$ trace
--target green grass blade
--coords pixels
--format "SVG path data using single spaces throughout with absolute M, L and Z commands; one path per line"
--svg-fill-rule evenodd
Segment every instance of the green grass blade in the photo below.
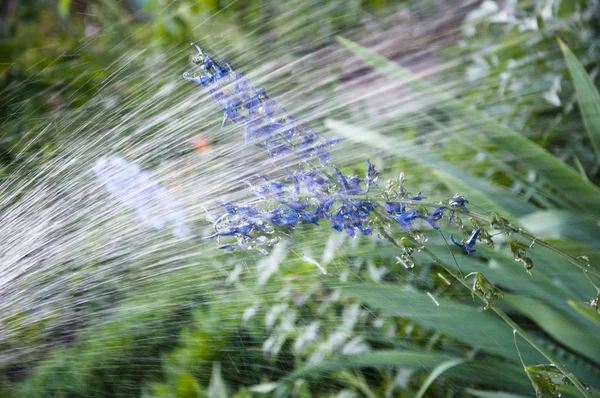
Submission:
M 555 282 L 555 273 L 549 272 L 548 267 L 545 263 L 538 266 L 544 270 L 537 269 L 535 264 L 532 275 L 528 275 L 521 264 L 516 262 L 507 248 L 492 249 L 482 246 L 478 249 L 479 255 L 489 259 L 488 264 L 482 264 L 481 258 L 476 255 L 468 256 L 459 255 L 457 259 L 461 268 L 465 274 L 472 272 L 482 272 L 490 282 L 501 289 L 519 294 L 524 294 L 539 299 L 565 311 L 570 311 L 570 307 L 565 304 L 567 300 L 573 298 L 572 291 L 564 286 L 557 286 Z M 449 262 L 453 260 L 444 242 L 436 241 L 432 238 L 428 243 L 430 249 L 444 261 Z M 427 257 L 422 253 L 414 257 L 419 261 L 426 261 Z M 584 284 L 588 280 L 583 280 L 580 285 L 588 287 L 590 283 Z
M 280 381 L 287 382 L 302 378 L 317 376 L 332 372 L 349 369 L 356 369 L 372 367 L 379 368 L 393 368 L 402 367 L 420 369 L 431 371 L 440 364 L 459 359 L 451 356 L 435 352 L 382 350 L 368 352 L 356 355 L 343 356 L 324 361 L 315 365 L 310 365 L 292 373 Z M 525 391 L 531 389 L 529 381 L 520 366 L 493 359 L 488 359 L 484 361 L 467 361 L 445 371 L 448 377 L 469 382 L 475 380 L 481 385 L 496 386 L 501 388 L 519 391 Z
M 582 118 L 591 142 L 598 158 L 600 157 L 600 95 L 591 78 L 577 58 L 569 48 L 559 39 L 559 44 L 561 48 L 576 90 L 576 94 Z
M 436 98 L 436 106 L 442 109 L 451 117 L 469 126 L 469 128 L 483 135 L 503 151 L 519 159 L 521 163 L 534 170 L 552 186 L 564 197 L 596 217 L 600 217 L 600 189 L 585 179 L 573 168 L 521 134 L 500 123 L 483 112 L 475 110 L 435 86 L 420 79 L 408 70 L 380 55 L 370 50 L 344 38 L 338 37 L 338 41 L 356 55 L 368 65 L 387 77 L 401 82 L 412 89 L 420 92 L 430 98 Z
M 455 359 L 448 361 L 444 362 L 437 366 L 430 374 L 419 390 L 415 396 L 415 398 L 422 398 L 426 391 L 437 378 L 442 374 L 449 369 L 453 367 L 461 364 L 465 362 L 465 360 L 459 359 Z
M 590 304 L 586 303 L 582 303 L 569 300 L 568 303 L 576 312 L 599 325 L 600 325 L 600 314 Z
M 58 4 L 57 5 L 57 9 L 58 13 L 61 18 L 65 19 L 69 16 L 70 10 L 71 0 L 59 0 Z
M 538 326 L 566 346 L 582 355 L 587 357 L 593 361 L 597 361 L 600 357 L 600 336 L 599 329 L 582 317 L 571 317 L 557 311 L 545 304 L 539 301 L 526 296 L 506 295 L 503 300 L 524 314 L 537 323 Z
M 412 320 L 426 327 L 437 330 L 445 335 L 452 337 L 469 346 L 510 359 L 516 362 L 518 358 L 512 337 L 512 330 L 499 318 L 489 311 L 482 311 L 480 307 L 459 303 L 443 297 L 438 297 L 439 308 L 424 292 L 416 291 L 408 291 L 399 286 L 387 285 L 355 284 L 338 285 L 332 282 L 331 287 L 339 287 L 344 294 L 359 300 L 389 316 L 398 316 Z M 522 352 L 529 362 L 536 363 L 543 361 L 542 357 L 529 346 L 525 346 Z
M 566 239 L 588 245 L 596 250 L 600 250 L 600 242 L 598 238 L 600 235 L 600 226 L 594 218 L 566 210 L 541 210 L 532 213 L 518 220 L 517 224 L 522 227 L 528 232 L 542 239 Z
M 467 389 L 467 392 L 472 396 L 478 398 L 527 398 L 530 396 L 519 395 L 521 394 L 515 394 L 504 392 L 487 391 L 479 390 Z
M 590 274 L 596 275 L 600 275 L 600 251 L 591 246 L 581 242 L 564 239 L 545 238 L 544 241 L 552 246 L 573 257 L 587 258 Z M 593 290 L 591 285 L 582 281 L 582 285 L 586 286 L 591 291 Z

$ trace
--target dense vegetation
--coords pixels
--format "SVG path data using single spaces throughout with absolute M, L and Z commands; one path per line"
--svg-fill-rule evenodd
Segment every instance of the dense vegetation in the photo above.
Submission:
M 60 159 L 62 146 L 72 138 L 71 129 L 102 113 L 108 131 L 115 116 L 128 114 L 187 69 L 189 38 L 199 34 L 213 52 L 224 48 L 240 70 L 267 74 L 275 62 L 304 60 L 314 52 L 335 48 L 353 59 L 351 71 L 314 72 L 309 68 L 292 82 L 286 72 L 273 78 L 268 93 L 297 89 L 330 101 L 349 76 L 369 75 L 408 88 L 415 102 L 427 105 L 402 113 L 381 112 L 370 119 L 368 109 L 346 106 L 313 120 L 322 133 L 346 138 L 336 153 L 345 171 L 364 174 L 367 154 L 383 166 L 379 185 L 405 171 L 410 191 L 426 191 L 430 201 L 447 200 L 457 192 L 469 199 L 471 213 L 461 215 L 465 239 L 473 228 L 484 227 L 493 233 L 494 246 L 477 243 L 477 253 L 467 256 L 444 237 L 462 232 L 444 222 L 440 234 L 419 223 L 412 235 L 348 237 L 325 226 L 300 225 L 267 256 L 242 251 L 222 252 L 210 243 L 178 243 L 139 257 L 137 262 L 105 268 L 96 263 L 75 269 L 60 263 L 44 270 L 50 275 L 73 272 L 51 311 L 41 316 L 27 307 L 0 317 L 0 397 L 243 397 L 285 395 L 308 397 L 448 396 L 483 397 L 579 396 L 583 393 L 560 371 L 566 367 L 594 397 L 600 388 L 600 316 L 598 310 L 600 278 L 600 97 L 597 91 L 600 7 L 594 0 L 507 2 L 501 8 L 493 0 L 469 5 L 456 40 L 444 44 L 435 56 L 446 72 L 426 79 L 375 52 L 337 35 L 368 43 L 373 30 L 382 35 L 396 23 L 385 16 L 408 12 L 415 21 L 452 10 L 450 2 L 335 1 L 141 2 L 7 1 L 1 7 L 0 154 L 3 188 L 34 175 L 52 160 Z M 176 106 L 195 88 L 177 88 L 167 100 L 140 110 L 140 121 Z M 93 249 L 111 231 L 106 224 L 86 232 L 83 252 Z M 193 128 L 218 130 L 223 116 L 208 109 Z M 44 277 L 35 274 L 18 286 L 41 290 Z M 15 206 L 22 197 L 4 191 L 1 206 Z M 165 153 L 166 157 L 185 158 L 193 148 Z M 508 326 L 498 314 L 506 314 L 516 324 Z M 93 140 L 93 132 L 82 132 L 80 139 Z M 323 276 L 314 263 L 330 271 Z M 160 164 L 152 157 L 144 166 Z M 105 106 L 107 97 L 116 105 Z M 456 264 L 462 273 L 456 280 Z

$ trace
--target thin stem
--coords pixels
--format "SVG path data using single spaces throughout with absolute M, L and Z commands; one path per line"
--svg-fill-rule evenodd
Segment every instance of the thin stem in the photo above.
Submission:
M 589 266 L 589 264 L 585 264 L 572 256 L 553 246 L 549 244 L 529 233 L 518 227 L 518 231 L 514 231 L 521 235 L 530 240 L 536 244 L 543 247 L 548 250 L 552 252 L 561 258 L 571 263 L 587 273 L 588 272 L 600 278 L 600 272 L 597 271 Z M 468 214 L 472 217 L 484 222 L 491 223 L 492 219 L 489 217 L 476 213 L 472 212 Z
M 587 264 L 579 260 L 559 249 L 549 244 L 520 228 L 515 232 L 530 240 L 540 246 L 550 251 L 559 257 L 571 263 L 587 273 L 587 272 L 600 278 L 600 272 L 591 267 Z M 419 204 L 426 207 L 436 207 L 440 206 L 440 203 L 420 201 L 397 199 L 396 201 L 403 203 L 415 204 Z M 491 224 L 492 222 L 492 218 L 475 212 L 469 212 L 467 215 L 478 220 Z
M 592 398 L 592 397 L 585 387 L 573 373 L 568 370 L 555 359 L 551 353 L 541 346 L 526 332 L 505 313 L 494 306 L 490 308 L 515 331 L 520 335 L 535 349 L 566 376 L 583 396 L 587 398 Z M 427 248 L 423 248 L 423 251 L 429 255 L 435 262 L 443 268 L 453 277 L 483 301 L 486 302 L 482 294 L 478 290 L 473 291 L 467 282 L 454 272 L 452 268 Z

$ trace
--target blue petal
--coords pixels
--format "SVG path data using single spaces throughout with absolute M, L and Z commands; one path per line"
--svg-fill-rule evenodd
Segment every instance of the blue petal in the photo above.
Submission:
M 482 230 L 482 228 L 478 228 L 472 232 L 466 243 L 466 245 L 470 250 L 476 244 L 478 237 Z
M 302 211 L 308 207 L 308 203 L 303 202 L 299 200 L 293 200 L 285 202 L 292 210 L 297 211 Z
M 416 218 L 422 216 L 415 210 L 411 209 L 400 215 L 394 218 L 399 225 L 407 232 L 410 232 L 411 224 Z
M 384 202 L 384 208 L 388 214 L 394 215 L 397 214 L 401 214 L 404 210 L 404 204 L 399 202 Z
M 225 201 L 218 203 L 221 208 L 222 208 L 228 213 L 233 215 L 237 214 L 237 210 L 235 206 L 229 202 Z

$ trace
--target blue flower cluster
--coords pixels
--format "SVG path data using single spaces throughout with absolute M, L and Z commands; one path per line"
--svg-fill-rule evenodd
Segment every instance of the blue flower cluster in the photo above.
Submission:
M 244 125 L 246 143 L 252 143 L 266 150 L 271 159 L 286 155 L 286 183 L 273 180 L 264 175 L 258 175 L 246 182 L 265 205 L 260 209 L 253 205 L 218 202 L 221 211 L 208 215 L 214 225 L 215 233 L 208 238 L 235 237 L 239 248 L 266 252 L 265 247 L 279 242 L 273 235 L 276 227 L 293 228 L 302 223 L 320 224 L 321 220 L 328 220 L 333 228 L 353 237 L 358 231 L 365 235 L 371 234 L 375 220 L 383 218 L 395 220 L 405 231 L 410 232 L 413 220 L 423 219 L 436 229 L 446 210 L 450 211 L 449 222 L 458 208 L 467 213 L 466 199 L 457 195 L 428 215 L 419 213 L 412 202 L 418 202 L 425 199 L 420 192 L 413 196 L 403 188 L 405 180 L 400 179 L 395 189 L 384 193 L 387 200 L 382 203 L 385 214 L 377 211 L 377 201 L 365 200 L 381 174 L 368 159 L 365 177 L 344 174 L 335 165 L 329 166 L 330 150 L 339 140 L 322 139 L 316 131 L 302 129 L 303 122 L 295 120 L 267 94 L 263 87 L 255 87 L 243 73 L 235 70 L 228 61 L 219 61 L 221 65 L 208 55 L 196 44 L 192 43 L 199 52 L 192 61 L 202 68 L 203 73 L 192 75 L 184 72 L 184 79 L 205 87 L 224 113 L 223 126 L 229 121 Z M 466 253 L 473 252 L 470 241 L 461 247 Z M 236 249 L 234 244 L 228 243 L 220 247 L 229 250 Z
M 161 230 L 168 227 L 172 229 L 172 234 L 179 238 L 187 238 L 190 234 L 190 230 L 186 223 L 186 213 L 182 204 L 166 189 L 152 179 L 148 173 L 144 171 L 136 164 L 128 162 L 120 156 L 114 155 L 109 157 L 102 157 L 96 161 L 93 169 L 97 178 L 103 183 L 107 190 L 127 208 L 134 212 L 142 223 L 157 230 Z
M 327 164 L 330 158 L 329 149 L 340 140 L 325 140 L 312 130 L 306 131 L 301 127 L 303 123 L 292 118 L 284 108 L 278 106 L 275 101 L 268 97 L 263 87 L 254 86 L 245 74 L 234 69 L 230 63 L 224 60 L 220 61 L 225 67 L 203 52 L 197 44 L 192 43 L 199 52 L 198 56 L 194 57 L 193 62 L 201 67 L 205 74 L 191 75 L 186 72 L 182 78 L 208 88 L 209 93 L 219 106 L 224 114 L 222 125 L 224 127 L 228 121 L 244 125 L 246 143 L 252 143 L 266 150 L 271 158 L 287 154 L 292 154 L 307 162 L 317 159 L 320 163 Z

